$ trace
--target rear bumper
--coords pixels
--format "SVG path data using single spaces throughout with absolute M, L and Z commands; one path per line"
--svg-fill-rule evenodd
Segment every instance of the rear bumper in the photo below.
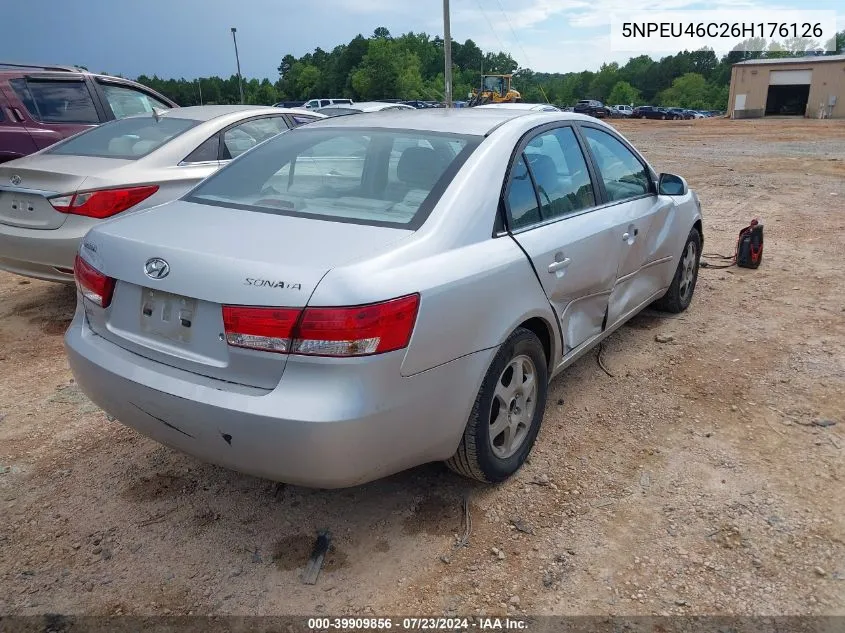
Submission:
M 58 229 L 32 229 L 0 224 L 0 269 L 26 276 L 50 281 L 73 282 L 73 263 L 81 239 L 96 222 L 89 219 L 71 217 Z
M 126 351 L 93 333 L 86 324 L 84 312 L 79 309 L 64 339 L 71 368 L 82 389 L 99 406 L 126 425 L 163 444 L 209 462 L 257 476 L 310 487 L 337 488 L 361 484 L 427 462 L 448 459 L 456 450 L 481 381 L 495 350 L 477 352 L 408 378 L 399 374 L 404 351 L 363 359 L 289 359 L 281 383 L 270 392 L 237 387 L 173 368 Z

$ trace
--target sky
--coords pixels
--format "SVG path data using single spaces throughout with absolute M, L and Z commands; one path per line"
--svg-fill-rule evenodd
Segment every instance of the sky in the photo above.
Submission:
M 165 77 L 229 76 L 236 71 L 231 27 L 236 27 L 242 75 L 278 79 L 277 67 L 285 53 L 299 56 L 319 46 L 327 51 L 360 33 L 368 37 L 378 25 L 387 27 L 394 35 L 410 31 L 443 35 L 442 0 L 107 0 L 0 0 L 0 59 L 4 61 L 82 65 L 94 71 L 133 77 L 143 74 Z M 709 10 L 717 21 L 722 10 L 747 9 L 764 14 L 774 8 L 801 9 L 809 4 L 799 0 L 558 0 L 451 0 L 451 28 L 453 40 L 462 42 L 471 37 L 483 50 L 506 50 L 524 67 L 543 72 L 567 72 L 598 69 L 603 62 L 623 62 L 640 52 L 612 51 L 610 44 L 610 15 L 636 7 L 646 19 L 652 12 L 682 9 Z M 812 9 L 838 9 L 839 0 L 813 0 Z M 837 30 L 845 29 L 845 10 L 838 10 Z M 655 52 L 654 57 L 665 56 L 667 52 Z

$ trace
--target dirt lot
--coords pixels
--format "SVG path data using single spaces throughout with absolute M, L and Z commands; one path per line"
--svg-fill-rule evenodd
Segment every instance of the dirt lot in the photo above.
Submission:
M 765 261 L 758 271 L 702 269 L 693 307 L 678 318 L 642 314 L 608 340 L 602 357 L 609 377 L 590 354 L 552 383 L 546 417 L 532 459 L 515 479 L 498 487 L 474 486 L 433 464 L 352 490 L 325 492 L 283 486 L 223 470 L 170 451 L 109 420 L 74 385 L 63 354 L 62 336 L 75 301 L 71 289 L 0 274 L 0 595 L 0 613 L 149 614 L 625 614 L 845 614 L 845 123 L 825 121 L 706 121 L 684 122 L 632 121 L 617 124 L 660 170 L 684 174 L 701 196 L 705 213 L 705 252 L 731 253 L 738 230 L 758 214 L 766 226 Z M 330 529 L 335 546 L 316 586 L 298 581 L 317 529 Z M 472 526 L 468 548 L 453 548 L 463 528 L 463 497 L 468 494 Z M 657 334 L 675 337 L 658 344 Z

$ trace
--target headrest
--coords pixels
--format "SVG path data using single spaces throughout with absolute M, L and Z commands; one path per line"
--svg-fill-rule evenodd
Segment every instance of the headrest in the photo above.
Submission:
M 138 156 L 143 155 L 151 151 L 157 147 L 160 143 L 156 141 L 152 140 L 144 140 L 138 142 L 133 145 L 132 150 L 132 154 Z
M 434 149 L 422 147 L 410 147 L 403 151 L 397 165 L 397 176 L 399 180 L 412 187 L 424 189 L 431 189 L 446 169 L 440 156 Z
M 138 138 L 124 135 L 110 140 L 108 146 L 108 153 L 117 156 L 131 156 L 133 153 L 133 146 L 138 142 Z

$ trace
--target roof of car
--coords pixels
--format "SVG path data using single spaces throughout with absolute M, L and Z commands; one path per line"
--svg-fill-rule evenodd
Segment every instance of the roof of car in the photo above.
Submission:
M 541 110 L 544 108 L 554 108 L 558 111 L 558 108 L 552 104 L 548 103 L 531 103 L 518 102 L 514 103 L 500 103 L 486 104 L 475 107 L 488 109 L 499 108 L 519 110 Z
M 364 112 L 371 110 L 375 110 L 389 108 L 394 108 L 398 106 L 398 109 L 410 108 L 413 107 L 397 102 L 393 102 L 371 101 L 371 102 L 337 103 L 326 106 L 319 109 L 322 110 L 347 109 L 356 110 Z
M 421 130 L 435 132 L 460 132 L 467 135 L 484 136 L 500 125 L 518 117 L 533 116 L 555 117 L 559 120 L 595 121 L 593 117 L 567 112 L 544 112 L 520 109 L 498 108 L 427 108 L 407 110 L 390 110 L 373 113 L 363 113 L 353 116 L 332 117 L 309 124 L 307 128 L 324 127 L 355 127 Z
M 169 116 L 173 118 L 179 118 L 190 119 L 200 121 L 206 121 L 233 113 L 253 111 L 257 114 L 269 112 L 292 111 L 307 113 L 306 110 L 298 110 L 279 108 L 271 106 L 241 105 L 206 105 L 202 106 L 190 106 L 171 109 L 164 112 L 162 116 Z

